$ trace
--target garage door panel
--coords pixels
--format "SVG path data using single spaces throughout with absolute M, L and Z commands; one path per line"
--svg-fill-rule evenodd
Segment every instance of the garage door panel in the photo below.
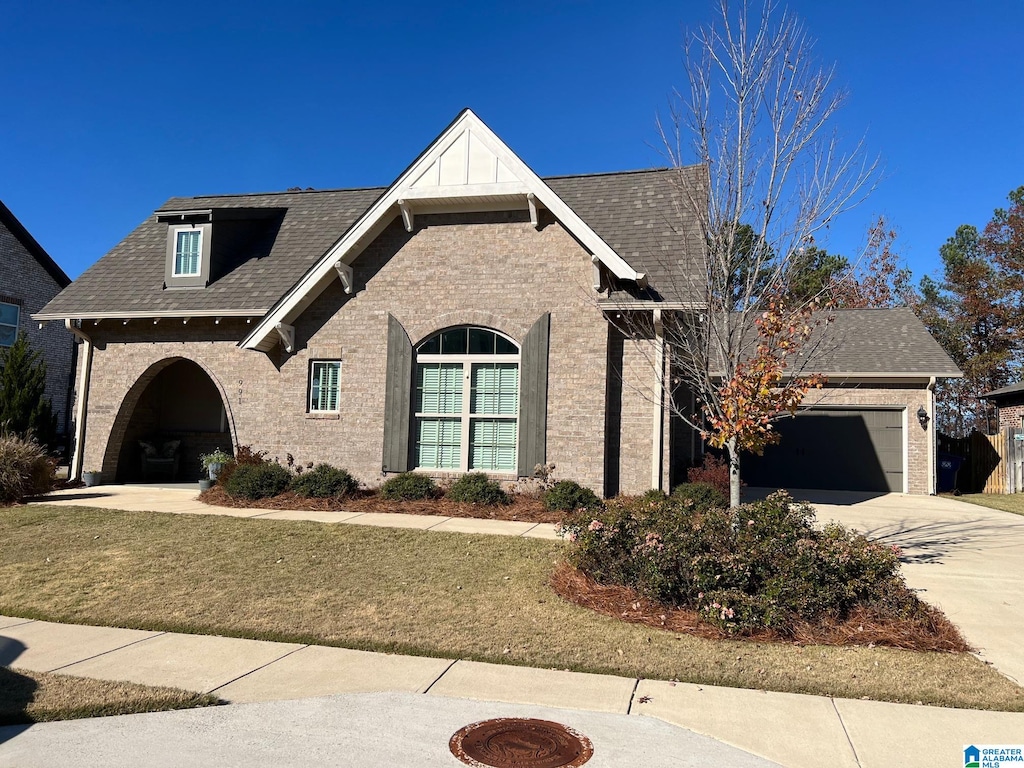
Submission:
M 903 491 L 903 412 L 893 410 L 811 409 L 775 424 L 782 438 L 779 445 L 766 447 L 763 458 L 746 454 L 741 463 L 743 479 L 749 485 L 755 486 L 870 491 Z

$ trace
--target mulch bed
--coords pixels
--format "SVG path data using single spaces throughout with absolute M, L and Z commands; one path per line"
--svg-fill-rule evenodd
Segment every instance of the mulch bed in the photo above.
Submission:
M 491 506 L 454 502 L 444 498 L 413 501 L 391 501 L 382 499 L 377 493 L 366 491 L 347 497 L 322 499 L 301 497 L 290 491 L 271 498 L 257 500 L 241 499 L 230 496 L 218 485 L 200 494 L 199 500 L 210 505 L 237 508 L 258 508 L 272 510 L 296 510 L 331 511 L 357 513 L 391 513 L 543 523 L 559 524 L 562 520 L 562 513 L 548 511 L 539 498 L 517 495 L 511 504 Z
M 556 567 L 549 583 L 557 594 L 569 602 L 624 621 L 715 640 L 736 639 L 764 642 L 789 642 L 801 645 L 815 644 L 845 646 L 884 646 L 921 651 L 963 652 L 972 650 L 955 626 L 938 610 L 926 605 L 921 620 L 894 620 L 877 617 L 866 609 L 858 609 L 844 621 L 826 620 L 816 624 L 804 622 L 795 625 L 790 633 L 766 629 L 740 635 L 730 634 L 701 620 L 695 611 L 664 606 L 641 596 L 628 587 L 599 584 L 586 574 L 563 562 Z

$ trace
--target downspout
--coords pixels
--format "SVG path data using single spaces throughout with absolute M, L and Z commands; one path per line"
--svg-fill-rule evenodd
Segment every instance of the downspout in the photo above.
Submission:
M 661 309 L 653 309 L 653 323 L 655 338 L 655 356 L 654 365 L 655 375 L 653 399 L 654 404 L 652 430 L 652 449 L 651 488 L 660 490 L 662 486 L 663 440 L 664 398 L 664 331 Z
M 81 371 L 78 388 L 78 394 L 75 410 L 75 428 L 74 449 L 69 476 L 69 480 L 74 481 L 81 479 L 84 444 L 85 422 L 93 352 L 93 341 L 84 331 L 75 326 L 73 319 L 67 318 L 64 326 L 77 338 L 82 341 Z
M 937 438 L 935 404 L 935 397 L 934 392 L 936 384 L 936 377 L 931 375 L 926 390 L 928 392 L 927 401 L 927 409 L 930 421 L 931 429 L 930 444 L 928 458 L 928 465 L 930 482 L 929 495 L 935 495 L 937 491 Z

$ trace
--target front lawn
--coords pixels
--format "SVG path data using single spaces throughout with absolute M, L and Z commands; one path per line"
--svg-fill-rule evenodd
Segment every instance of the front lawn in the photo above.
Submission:
M 564 602 L 546 584 L 561 551 L 561 543 L 499 536 L 480 536 L 300 522 L 32 506 L 0 509 L 0 613 L 45 620 L 268 639 L 760 689 L 986 709 L 1024 711 L 1024 691 L 968 654 L 912 652 L 887 648 L 821 646 L 709 640 L 619 621 Z
M 220 702 L 215 696 L 170 688 L 145 686 L 132 683 L 96 680 L 65 675 L 0 667 L 0 726 L 91 717 L 163 711 L 213 705 Z
M 965 494 L 954 498 L 958 500 L 990 508 L 1020 515 L 1024 515 L 1024 493 L 1012 494 Z

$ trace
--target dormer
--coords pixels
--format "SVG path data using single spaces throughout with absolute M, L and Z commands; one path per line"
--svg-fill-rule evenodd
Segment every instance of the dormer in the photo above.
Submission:
M 213 211 L 208 209 L 176 212 L 157 212 L 157 220 L 168 224 L 164 288 L 204 288 L 210 283 Z
M 156 212 L 157 221 L 167 225 L 164 289 L 187 289 L 204 288 L 245 261 L 265 255 L 287 209 L 270 207 L 256 208 L 227 207 L 219 208 Z

